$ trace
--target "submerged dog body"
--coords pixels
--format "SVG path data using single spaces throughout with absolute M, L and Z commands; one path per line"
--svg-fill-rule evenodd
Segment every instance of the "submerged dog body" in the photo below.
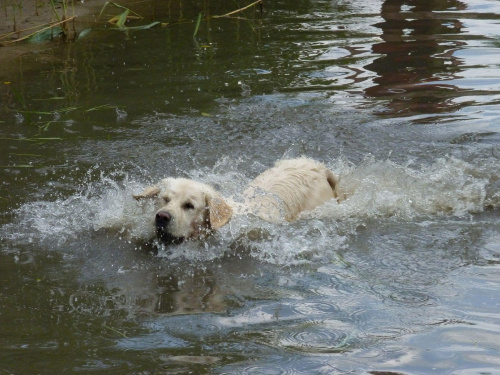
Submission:
M 238 203 L 224 198 L 210 186 L 193 180 L 181 178 L 168 178 L 161 180 L 159 185 L 146 188 L 142 193 L 134 196 L 137 200 L 148 198 L 156 198 L 159 202 L 159 207 L 155 214 L 155 224 L 158 237 L 166 242 L 177 243 L 187 239 L 199 238 L 216 230 L 228 223 L 233 214 L 254 214 L 265 220 L 273 222 L 285 221 L 295 221 L 301 212 L 311 210 L 331 199 L 336 199 L 336 192 L 337 178 L 326 166 L 314 160 L 305 158 L 278 161 L 274 167 L 264 172 L 252 181 L 244 192 L 244 203 Z

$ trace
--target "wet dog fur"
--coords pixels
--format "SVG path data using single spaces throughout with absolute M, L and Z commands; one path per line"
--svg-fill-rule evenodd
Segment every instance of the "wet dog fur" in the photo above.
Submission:
M 136 200 L 149 199 L 156 199 L 159 207 L 154 214 L 154 220 L 157 236 L 165 243 L 178 243 L 190 239 L 199 239 L 219 229 L 228 223 L 233 215 L 252 214 L 270 222 L 295 221 L 302 211 L 309 211 L 332 199 L 337 199 L 336 189 L 338 178 L 323 164 L 308 158 L 299 158 L 279 161 L 272 167 L 255 178 L 243 193 L 244 203 L 235 202 L 227 198 L 223 198 L 212 186 L 196 181 L 183 178 L 165 178 L 157 185 L 148 187 L 142 193 L 133 196 Z

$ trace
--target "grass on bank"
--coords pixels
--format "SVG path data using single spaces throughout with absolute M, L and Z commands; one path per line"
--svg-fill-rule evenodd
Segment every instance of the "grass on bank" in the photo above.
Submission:
M 57 38 L 66 42 L 75 40 L 78 36 L 75 25 L 75 0 L 5 0 L 3 7 L 5 14 L 11 14 L 14 27 L 12 31 L 0 35 L 0 46 L 7 46 L 21 41 L 40 42 L 53 40 Z M 194 22 L 195 26 L 193 38 L 195 38 L 203 21 L 208 21 L 212 19 L 228 18 L 235 17 L 240 13 L 250 8 L 258 6 L 262 12 L 263 0 L 257 0 L 245 6 L 222 15 L 205 16 L 203 11 L 194 16 L 181 19 L 175 22 L 169 23 L 164 23 L 157 21 L 144 25 L 132 26 L 132 27 L 125 25 L 130 21 L 141 21 L 143 17 L 129 8 L 118 3 L 109 1 L 104 4 L 99 15 L 98 20 L 102 17 L 104 11 L 110 7 L 120 9 L 121 13 L 113 16 L 105 21 L 117 27 L 118 30 L 145 30 L 159 25 L 164 26 L 169 26 L 182 23 Z M 36 13 L 40 7 L 49 5 L 51 8 L 54 21 L 19 30 L 18 19 L 27 15 L 23 15 L 23 1 L 36 1 Z M 83 30 L 81 34 L 86 34 L 87 30 Z

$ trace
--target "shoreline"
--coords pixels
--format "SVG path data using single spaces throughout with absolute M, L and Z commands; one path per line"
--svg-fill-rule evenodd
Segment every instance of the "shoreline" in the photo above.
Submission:
M 57 27 L 56 23 L 67 22 L 69 27 L 70 42 L 77 39 L 80 32 L 97 24 L 98 18 L 107 0 L 73 0 L 64 11 L 61 3 L 54 9 L 49 0 L 23 0 L 19 3 L 9 0 L 0 10 L 0 66 L 4 67 L 12 63 L 21 56 L 47 48 L 52 43 L 61 42 L 59 37 L 49 40 L 37 42 L 30 42 L 26 39 L 32 34 L 45 28 L 49 33 L 52 26 Z M 138 1 L 122 0 L 119 4 L 130 5 Z M 102 23 L 106 23 L 106 19 L 110 18 L 108 14 L 102 16 Z M 67 20 L 63 22 L 63 15 Z
M 2 47 L 14 46 L 17 40 L 21 39 L 46 27 L 50 27 L 51 24 L 61 22 L 65 19 L 73 19 L 73 21 L 67 21 L 75 24 L 82 19 L 85 23 L 85 18 L 93 18 L 92 16 L 99 12 L 107 0 L 74 1 L 65 8 L 60 4 L 53 8 L 49 1 L 36 1 L 28 0 L 17 3 L 7 1 L 0 11 L 0 43 L 8 43 Z
M 26 54 L 47 48 L 47 42 L 52 43 L 53 41 L 42 42 L 38 43 L 32 43 L 22 38 L 27 38 L 32 34 L 45 28 L 49 31 L 52 24 L 59 22 L 55 12 L 57 11 L 58 16 L 62 19 L 64 12 L 62 5 L 58 5 L 55 10 L 48 1 L 40 1 L 26 0 L 17 5 L 8 3 L 0 9 L 0 65 L 4 66 L 12 62 L 16 59 Z M 77 37 L 79 32 L 97 21 L 97 16 L 107 0 L 89 0 L 85 2 L 75 1 L 66 10 L 66 16 L 69 20 L 69 28 L 71 32 L 75 32 Z

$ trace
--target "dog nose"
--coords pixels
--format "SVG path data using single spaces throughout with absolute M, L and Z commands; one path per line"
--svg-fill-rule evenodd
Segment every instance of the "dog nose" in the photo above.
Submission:
M 169 223 L 172 219 L 171 215 L 169 212 L 163 211 L 161 211 L 156 214 L 156 224 L 157 228 L 162 229 L 164 229 Z

